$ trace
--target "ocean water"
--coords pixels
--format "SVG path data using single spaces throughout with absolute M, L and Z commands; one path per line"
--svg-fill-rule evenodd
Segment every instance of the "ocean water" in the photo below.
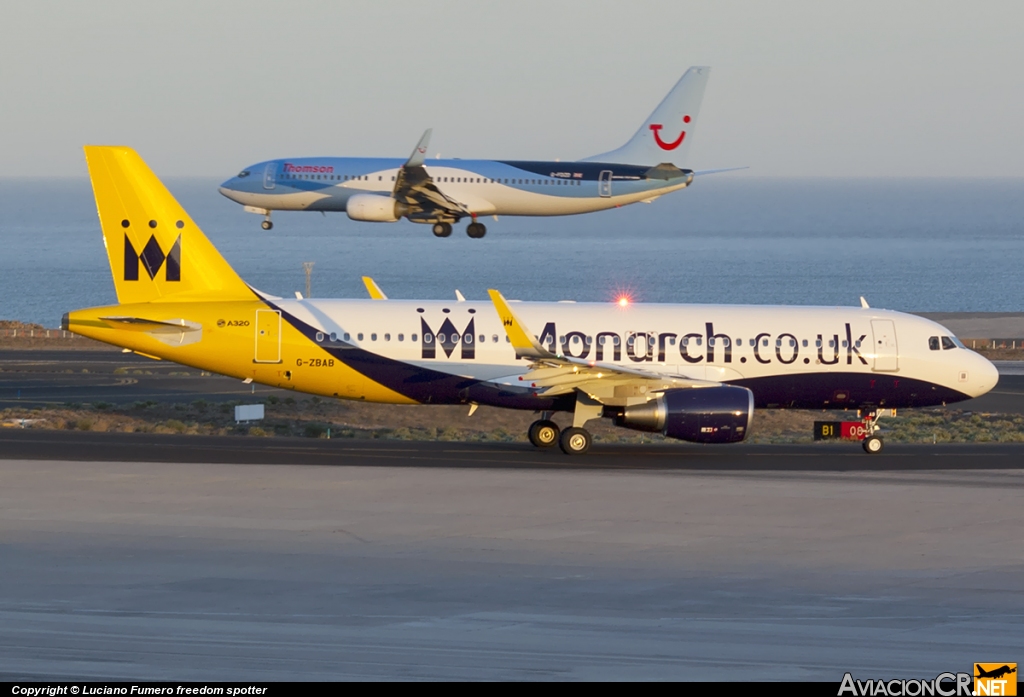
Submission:
M 355 223 L 342 214 L 276 213 L 274 231 L 262 231 L 260 220 L 216 193 L 217 179 L 169 179 L 168 186 L 244 279 L 262 291 L 289 296 L 305 287 L 302 261 L 315 261 L 312 282 L 313 297 L 366 297 L 359 276 L 372 275 L 391 298 L 446 298 L 459 288 L 468 298 L 485 298 L 487 287 L 500 288 L 508 297 L 529 300 L 611 300 L 624 290 L 641 302 L 857 305 L 861 294 L 874 306 L 909 311 L 1024 311 L 1024 179 L 775 179 L 722 175 L 699 179 L 693 187 L 653 202 L 585 216 L 489 219 L 486 239 L 470 240 L 460 226 L 449 239 L 435 239 L 426 225 Z M 0 317 L 56 326 L 67 310 L 116 302 L 89 184 L 85 179 L 0 179 Z

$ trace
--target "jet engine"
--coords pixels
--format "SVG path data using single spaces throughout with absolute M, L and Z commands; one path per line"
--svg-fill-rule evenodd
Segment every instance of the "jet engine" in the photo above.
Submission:
M 644 404 L 626 407 L 613 418 L 616 425 L 642 431 L 659 432 L 668 437 L 696 443 L 729 443 L 742 441 L 746 437 L 752 420 L 754 403 L 753 394 L 749 389 L 737 386 L 720 385 L 710 387 L 675 389 L 669 390 Z
M 346 201 L 346 212 L 349 218 L 356 221 L 375 222 L 396 222 L 407 213 L 407 206 L 391 197 L 373 194 L 355 194 Z

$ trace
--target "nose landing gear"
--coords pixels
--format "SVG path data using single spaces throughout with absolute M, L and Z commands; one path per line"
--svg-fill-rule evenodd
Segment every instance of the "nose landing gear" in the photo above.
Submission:
M 888 415 L 895 416 L 895 409 L 880 409 L 868 413 L 864 415 L 863 420 L 864 428 L 867 434 L 862 442 L 862 446 L 865 452 L 869 454 L 878 454 L 882 452 L 884 448 L 884 443 L 881 437 L 877 433 L 880 429 L 878 423 L 883 415 Z

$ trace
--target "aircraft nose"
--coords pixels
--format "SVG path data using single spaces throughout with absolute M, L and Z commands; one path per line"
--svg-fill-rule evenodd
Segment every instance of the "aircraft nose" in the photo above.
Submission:
M 219 193 L 230 199 L 235 200 L 233 195 L 237 190 L 237 185 L 238 183 L 237 178 L 232 178 L 222 183 L 218 189 Z
M 997 367 L 990 361 L 979 354 L 974 354 L 973 364 L 969 369 L 970 371 L 968 383 L 969 387 L 968 389 L 969 393 L 972 397 L 978 397 L 991 391 L 996 385 L 999 379 L 999 373 Z

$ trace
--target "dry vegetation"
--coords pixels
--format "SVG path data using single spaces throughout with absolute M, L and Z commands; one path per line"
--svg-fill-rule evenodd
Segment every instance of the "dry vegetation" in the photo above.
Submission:
M 142 401 L 125 407 L 99 403 L 39 409 L 7 409 L 0 411 L 0 426 L 91 431 L 294 437 L 512 442 L 525 440 L 527 425 L 538 416 L 533 413 L 482 407 L 471 417 L 466 407 L 444 406 L 399 406 L 312 399 L 277 398 L 272 396 L 265 399 L 266 419 L 256 422 L 238 424 L 233 419 L 235 402 L 214 404 L 200 400 L 187 404 L 162 404 Z M 1024 416 L 974 413 L 943 409 L 909 411 L 882 422 L 889 442 L 1024 442 Z M 749 440 L 754 443 L 787 443 L 810 442 L 814 420 L 856 420 L 856 412 L 836 413 L 790 410 L 756 412 Z M 665 442 L 664 437 L 614 427 L 608 420 L 590 424 L 596 442 Z M 568 425 L 568 415 L 555 416 L 562 426 Z

